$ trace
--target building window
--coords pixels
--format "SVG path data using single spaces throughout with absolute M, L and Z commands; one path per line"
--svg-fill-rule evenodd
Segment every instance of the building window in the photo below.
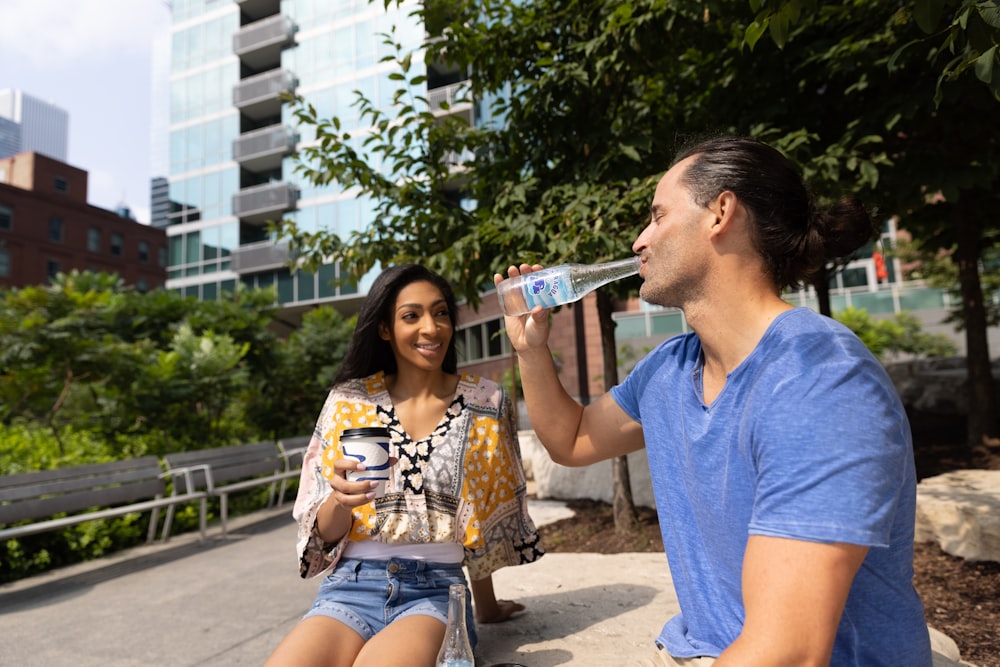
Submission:
M 58 192 L 64 193 L 68 191 L 68 183 L 66 179 L 61 177 L 56 177 L 54 183 L 55 190 Z
M 51 259 L 47 261 L 46 272 L 47 275 L 50 280 L 54 279 L 61 270 L 60 262 L 56 260 L 51 260 Z
M 63 240 L 63 222 L 61 218 L 54 216 L 49 218 L 49 241 L 61 243 Z
M 10 253 L 8 249 L 0 246 L 0 277 L 10 277 L 11 273 L 11 262 Z
M 508 339 L 502 334 L 503 320 L 497 319 L 473 325 L 459 330 L 456 335 L 456 344 L 460 362 L 467 363 L 474 363 L 510 356 L 510 349 Z
M 123 236 L 119 233 L 113 233 L 111 236 L 111 242 L 110 251 L 112 255 L 117 256 L 121 256 L 122 252 L 123 242 Z
M 13 210 L 9 207 L 4 205 L 0 205 L 0 230 L 10 230 L 12 227 Z
M 141 293 L 145 293 L 149 291 L 149 286 L 148 282 L 145 278 L 141 278 L 137 280 L 136 286 L 137 290 Z
M 149 259 L 149 243 L 143 240 L 138 243 L 138 258 L 140 262 L 144 263 L 148 263 Z
M 161 268 L 167 267 L 168 258 L 168 254 L 166 245 L 160 245 L 158 251 L 158 263 Z
M 101 230 L 95 226 L 88 229 L 87 245 L 89 252 L 100 252 L 101 246 Z

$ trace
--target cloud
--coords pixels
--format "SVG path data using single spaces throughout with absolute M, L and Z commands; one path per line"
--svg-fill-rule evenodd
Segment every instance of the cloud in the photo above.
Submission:
M 0 5 L 0 48 L 7 58 L 13 58 L 35 67 L 59 67 L 81 59 L 124 58 L 148 52 L 156 24 L 162 24 L 169 12 L 163 0 L 1 0 Z

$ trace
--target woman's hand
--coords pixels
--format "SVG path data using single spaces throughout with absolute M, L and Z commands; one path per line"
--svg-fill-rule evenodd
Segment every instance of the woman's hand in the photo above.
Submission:
M 351 509 L 371 502 L 375 498 L 378 481 L 362 481 L 352 482 L 347 479 L 347 472 L 357 470 L 364 470 L 365 466 L 354 459 L 343 458 L 333 462 L 335 473 L 328 481 L 332 491 L 321 506 L 317 515 L 316 529 L 324 541 L 331 544 L 340 541 L 350 528 L 352 520 Z M 390 458 L 390 465 L 395 465 L 398 459 Z
M 346 478 L 349 471 L 362 471 L 366 469 L 365 465 L 354 459 L 342 458 L 335 461 L 333 465 L 335 473 L 328 481 L 332 489 L 331 498 L 339 505 L 346 508 L 351 508 L 363 505 L 373 500 L 379 483 L 375 481 L 350 481 Z M 389 464 L 394 464 L 395 460 L 391 460 Z
M 511 600 L 497 600 L 494 591 L 492 577 L 491 575 L 481 579 L 469 581 L 469 586 L 472 593 L 475 619 L 476 622 L 486 624 L 504 622 L 517 613 L 525 609 L 524 605 Z
M 524 605 L 515 601 L 507 600 L 497 600 L 495 607 L 486 614 L 487 610 L 482 610 L 477 606 L 475 610 L 475 619 L 477 623 L 486 624 L 505 622 L 515 614 L 525 609 Z

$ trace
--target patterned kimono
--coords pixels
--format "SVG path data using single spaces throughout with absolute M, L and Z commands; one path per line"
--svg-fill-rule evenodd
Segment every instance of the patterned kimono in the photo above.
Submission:
M 320 575 L 337 563 L 348 541 L 368 540 L 388 544 L 460 543 L 464 548 L 464 563 L 472 580 L 483 579 L 501 567 L 532 562 L 545 553 L 527 509 L 526 486 L 510 401 L 501 387 L 494 382 L 471 375 L 461 376 L 454 398 L 436 429 L 426 438 L 413 442 L 399 422 L 381 372 L 367 378 L 344 382 L 330 391 L 304 459 L 298 494 L 292 516 L 298 521 L 298 551 L 302 578 Z M 332 491 L 327 478 L 333 474 L 333 462 L 342 457 L 338 442 L 344 429 L 384 425 L 391 433 L 390 455 L 397 458 L 383 496 L 354 509 L 352 528 L 337 544 L 325 543 L 315 530 L 318 509 Z

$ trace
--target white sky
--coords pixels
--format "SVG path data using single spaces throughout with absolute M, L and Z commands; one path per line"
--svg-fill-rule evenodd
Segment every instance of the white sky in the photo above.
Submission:
M 140 223 L 150 222 L 150 177 L 166 174 L 167 94 L 170 14 L 166 0 L 0 0 L 0 88 L 14 88 L 66 110 L 69 115 L 68 163 L 89 172 L 88 203 L 113 210 L 124 200 Z

